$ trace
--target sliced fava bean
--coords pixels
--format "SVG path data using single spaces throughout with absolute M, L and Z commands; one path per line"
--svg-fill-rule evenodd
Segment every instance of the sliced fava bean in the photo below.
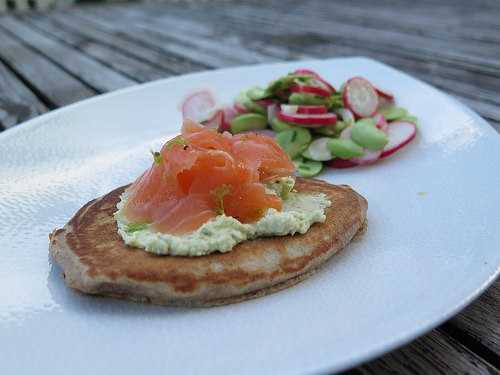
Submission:
M 307 129 L 299 128 L 294 128 L 292 129 L 287 129 L 280 132 L 276 135 L 276 141 L 285 151 L 292 159 L 301 154 L 308 146 L 312 138 L 310 133 Z
M 401 107 L 392 106 L 388 105 L 390 106 L 384 106 L 380 108 L 378 112 L 384 115 L 385 119 L 388 121 L 393 121 L 398 120 L 408 115 L 408 111 L 405 109 Z
M 291 93 L 288 100 L 289 104 L 296 105 L 323 105 L 327 104 L 327 99 L 325 99 L 325 97 L 318 96 L 313 94 L 305 93 Z
M 359 145 L 373 151 L 383 149 L 388 142 L 388 138 L 384 132 L 376 127 L 374 119 L 370 118 L 366 118 L 357 121 L 352 128 L 351 138 Z
M 246 93 L 248 98 L 255 101 L 258 100 L 264 99 L 269 97 L 273 94 L 271 94 L 266 90 L 260 87 L 251 87 Z
M 333 138 L 326 137 L 322 137 L 316 139 L 311 142 L 306 150 L 301 154 L 306 158 L 311 160 L 322 161 L 327 161 L 332 159 L 333 157 L 328 146 L 328 142 Z
M 417 125 L 418 125 L 418 118 L 415 116 L 411 115 L 407 115 L 397 119 L 399 120 L 397 121 L 404 121 L 411 122 Z
M 265 115 L 267 114 L 267 109 L 252 100 L 248 97 L 246 92 L 241 92 L 236 99 L 236 102 L 243 106 L 245 108 L 250 112 Z
M 332 155 L 339 158 L 344 159 L 349 159 L 355 157 L 361 157 L 364 153 L 363 148 L 356 143 L 350 139 L 330 138 L 327 145 Z
M 338 123 L 338 121 L 335 125 L 331 126 L 324 126 L 317 128 L 313 129 L 314 133 L 326 136 L 333 137 L 338 135 L 336 131 L 336 127 Z
M 272 129 L 276 132 L 280 132 L 284 130 L 294 128 L 294 126 L 287 123 L 276 118 L 273 118 L 270 123 Z
M 267 126 L 267 118 L 261 114 L 253 113 L 245 113 L 247 114 L 242 114 L 233 118 L 230 122 L 230 129 L 231 133 L 235 134 L 251 130 L 256 130 L 265 129 Z
M 315 176 L 321 172 L 323 165 L 324 164 L 320 161 L 308 160 L 300 157 L 292 160 L 296 168 L 297 174 L 302 177 L 311 177 Z

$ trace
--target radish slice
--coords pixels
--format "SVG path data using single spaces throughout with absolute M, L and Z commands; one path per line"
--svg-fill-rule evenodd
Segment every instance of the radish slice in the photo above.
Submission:
M 346 82 L 343 92 L 343 98 L 344 106 L 351 110 L 357 118 L 370 117 L 374 115 L 378 106 L 378 97 L 375 90 L 368 80 L 361 77 L 354 77 Z
M 317 77 L 320 75 L 318 73 L 312 70 L 308 69 L 298 69 L 293 73 L 300 75 L 309 75 Z
M 376 127 L 381 130 L 385 132 L 387 134 L 388 129 L 387 131 L 388 124 L 383 114 L 379 113 L 378 113 L 373 117 L 376 123 Z
M 292 115 L 281 112 L 283 111 L 279 111 L 275 114 L 280 120 L 288 122 L 292 122 L 297 124 L 306 125 L 332 125 L 336 123 L 337 119 L 336 115 L 332 113 L 318 114 L 294 114 Z
M 328 110 L 325 106 L 321 105 L 290 105 L 282 104 L 281 107 L 281 111 L 286 114 L 292 115 L 297 114 L 324 114 L 328 112 Z
M 351 124 L 355 122 L 355 117 L 353 113 L 349 109 L 345 108 L 340 108 L 336 110 L 337 114 L 341 116 L 343 122 L 345 122 L 349 124 Z
M 261 99 L 254 102 L 264 107 L 268 107 L 268 106 L 273 104 L 275 102 L 271 99 Z
M 234 109 L 240 114 L 244 114 L 249 112 L 246 107 L 245 107 L 240 103 L 236 101 L 233 104 Z
M 307 93 L 325 97 L 328 97 L 332 94 L 327 90 L 325 89 L 320 87 L 301 85 L 296 84 L 291 86 L 290 87 L 290 91 L 294 93 Z
M 350 160 L 340 159 L 341 158 L 337 158 L 326 162 L 326 165 L 332 168 L 341 169 L 356 167 L 357 165 Z
M 382 89 L 372 83 L 371 85 L 379 96 L 389 101 L 394 101 L 394 96 L 391 92 Z
M 230 121 L 239 114 L 234 108 L 234 106 L 228 106 L 224 107 L 223 112 L 224 110 L 224 114 L 222 123 L 218 130 L 220 131 L 218 132 L 230 131 Z
M 352 158 L 347 160 L 357 165 L 366 165 L 375 163 L 379 159 L 381 158 L 382 150 L 372 151 L 364 148 L 364 156 Z M 340 138 L 345 139 L 350 139 L 351 137 L 352 127 L 350 126 L 341 131 Z
M 364 155 L 361 157 L 357 157 L 349 159 L 349 160 L 358 165 L 365 165 L 372 164 L 379 160 L 381 158 L 382 150 L 372 151 L 365 148 L 364 151 Z
M 323 137 L 316 139 L 310 143 L 308 147 L 302 154 L 306 158 L 317 161 L 327 161 L 332 159 L 333 157 L 328 147 L 328 143 L 331 139 L 328 137 Z
M 183 118 L 189 118 L 195 121 L 200 122 L 208 119 L 212 117 L 211 114 L 216 105 L 216 101 L 215 98 L 211 92 L 207 90 L 203 90 L 194 93 L 185 98 L 181 105 L 181 109 Z
M 343 130 L 342 131 L 339 136 L 340 138 L 345 139 L 351 139 L 352 127 L 353 126 L 349 126 Z
M 222 110 L 218 110 L 207 120 L 202 122 L 202 123 L 205 127 L 218 130 L 223 126 L 224 120 L 224 111 Z
M 396 121 L 389 124 L 388 128 L 387 133 L 389 141 L 382 151 L 381 157 L 386 157 L 391 155 L 399 150 L 411 142 L 415 138 L 417 129 L 415 124 L 411 122 L 403 121 Z
M 325 86 L 327 90 L 328 90 L 332 93 L 336 92 L 335 88 L 328 82 L 324 79 L 317 73 L 314 71 L 307 69 L 299 69 L 294 72 L 296 74 L 305 75 L 309 75 L 315 77 L 319 82 Z

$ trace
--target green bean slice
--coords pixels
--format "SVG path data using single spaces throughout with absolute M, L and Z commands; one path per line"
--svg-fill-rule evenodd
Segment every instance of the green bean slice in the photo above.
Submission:
M 319 174 L 323 167 L 323 163 L 320 161 L 309 160 L 302 158 L 297 158 L 292 160 L 296 168 L 297 174 L 302 177 L 313 177 Z
M 267 118 L 261 114 L 253 113 L 245 113 L 247 114 L 242 114 L 233 118 L 230 122 L 230 127 L 231 133 L 235 134 L 251 130 L 256 130 L 265 129 L 267 126 Z
M 357 121 L 353 126 L 351 135 L 351 139 L 355 142 L 361 146 L 366 148 L 370 150 L 378 150 L 383 149 L 388 142 L 388 138 L 384 132 L 375 126 L 375 121 L 371 118 L 366 118 Z
M 291 128 L 279 132 L 276 136 L 276 141 L 285 151 L 292 159 L 299 155 L 307 148 L 310 143 L 312 139 L 310 132 L 306 129 L 300 128 Z

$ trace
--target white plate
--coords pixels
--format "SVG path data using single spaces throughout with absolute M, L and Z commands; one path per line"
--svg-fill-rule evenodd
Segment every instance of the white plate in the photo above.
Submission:
M 225 69 L 164 80 L 91 99 L 38 118 L 0 135 L 0 240 L 0 374 L 82 374 L 183 373 L 306 374 L 347 368 L 410 341 L 459 311 L 493 281 L 500 268 L 499 186 L 500 136 L 476 114 L 435 89 L 389 67 L 361 57 Z M 152 161 L 148 151 L 179 130 L 181 117 L 176 108 L 182 97 L 197 88 L 213 87 L 223 101 L 229 102 L 242 88 L 265 83 L 300 66 L 315 69 L 337 85 L 353 75 L 362 75 L 395 93 L 398 102 L 420 118 L 421 124 L 418 139 L 405 150 L 373 166 L 344 170 L 330 170 L 320 177 L 333 183 L 349 183 L 369 200 L 369 228 L 362 240 L 334 257 L 320 272 L 297 286 L 263 298 L 224 307 L 204 309 L 165 308 L 85 296 L 65 288 L 59 269 L 48 256 L 48 232 L 64 224 L 83 203 L 133 179 Z

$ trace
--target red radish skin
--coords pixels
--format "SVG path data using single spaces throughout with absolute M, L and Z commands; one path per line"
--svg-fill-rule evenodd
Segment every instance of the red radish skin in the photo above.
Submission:
M 255 101 L 255 102 L 260 105 L 267 108 L 270 105 L 274 104 L 274 101 L 271 99 L 263 99 Z
M 381 130 L 385 132 L 387 135 L 387 131 L 388 123 L 386 120 L 384 115 L 380 113 L 378 113 L 373 117 L 376 123 L 376 127 Z
M 286 114 L 324 114 L 328 112 L 328 111 L 327 107 L 320 105 L 287 105 L 283 104 L 282 106 L 281 104 L 281 111 Z
M 239 114 L 243 114 L 248 113 L 248 111 L 243 105 L 238 102 L 234 102 L 233 106 L 234 108 Z
M 224 120 L 224 111 L 222 110 L 217 110 L 209 119 L 201 123 L 205 126 L 205 127 L 218 130 L 223 126 Z
M 382 151 L 381 157 L 384 158 L 389 156 L 395 153 L 410 143 L 416 136 L 416 126 L 414 123 L 406 121 L 397 121 L 389 123 L 387 135 L 388 133 L 389 142 Z
M 358 166 L 359 165 L 352 162 L 352 161 L 348 159 L 343 159 L 338 158 L 325 162 L 328 167 L 338 169 L 343 169 L 350 168 Z
M 343 98 L 344 106 L 351 110 L 357 118 L 371 117 L 376 113 L 378 106 L 378 97 L 375 90 L 369 81 L 361 77 L 355 77 L 348 80 L 344 86 L 342 98 Z
M 373 164 L 378 161 L 381 157 L 382 152 L 381 150 L 375 151 L 367 150 L 369 149 L 364 149 L 365 154 L 362 156 L 349 159 L 350 160 L 354 163 L 358 165 L 366 165 Z
M 336 91 L 334 87 L 328 82 L 320 76 L 317 72 L 307 69 L 299 69 L 295 71 L 295 74 L 306 75 L 310 75 L 314 77 L 325 86 L 331 93 L 335 93 Z
M 312 125 L 310 124 L 319 125 L 326 125 L 324 126 L 332 125 L 336 123 L 337 119 L 336 115 L 332 113 L 320 114 L 291 114 L 293 115 L 283 113 L 282 111 L 277 111 L 276 115 L 280 120 L 288 122 L 292 122 L 297 124 L 306 125 Z
M 208 90 L 201 90 L 192 94 L 185 98 L 181 105 L 181 109 L 183 118 L 189 118 L 195 121 L 200 122 L 206 120 L 210 117 L 210 113 L 213 111 L 216 106 L 216 100 L 213 94 Z
M 381 97 L 391 102 L 394 101 L 394 95 L 388 91 L 380 88 L 372 83 L 372 85 L 377 94 Z
M 224 110 L 224 114 L 222 123 L 218 130 L 220 131 L 218 132 L 230 131 L 230 121 L 239 114 L 234 108 L 234 106 L 229 105 L 225 107 L 224 106 L 223 112 Z
M 290 86 L 290 91 L 293 93 L 307 93 L 325 97 L 329 97 L 331 94 L 330 92 L 324 89 L 319 87 L 300 85 L 294 85 Z

